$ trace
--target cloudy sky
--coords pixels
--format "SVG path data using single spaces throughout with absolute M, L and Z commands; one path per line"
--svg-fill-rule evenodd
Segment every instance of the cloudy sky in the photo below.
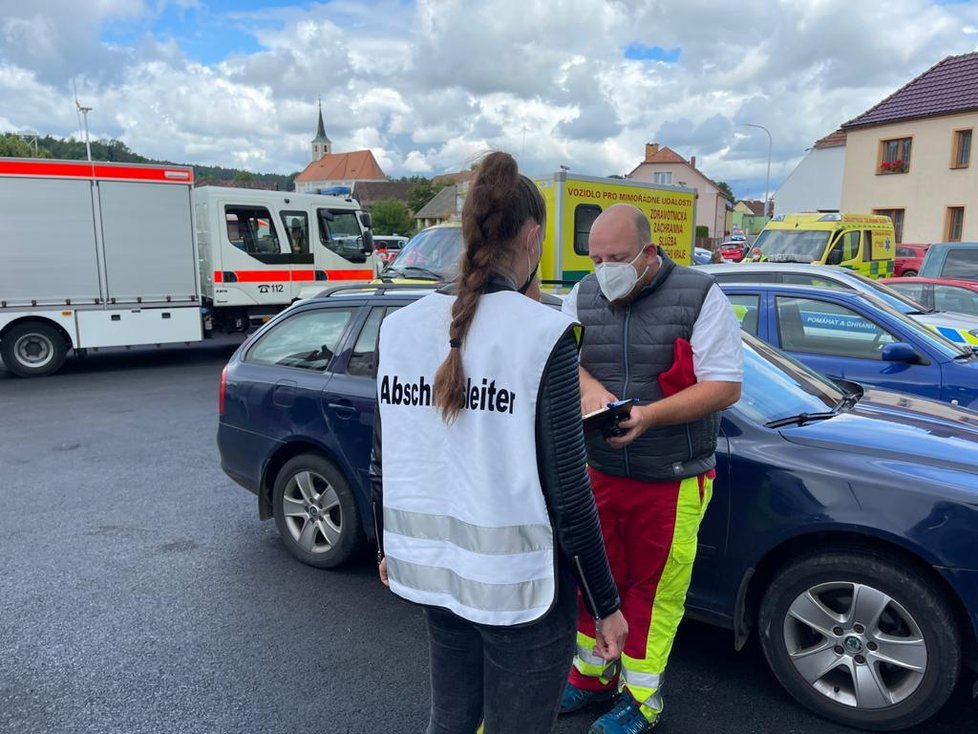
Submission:
M 141 155 L 179 162 L 221 165 L 288 174 L 308 164 L 320 95 L 334 152 L 370 148 L 390 177 L 460 170 L 489 148 L 511 151 L 528 174 L 548 173 L 563 165 L 587 175 L 625 174 L 641 161 L 646 141 L 668 145 L 716 179 L 729 181 L 738 197 L 763 197 L 768 148 L 766 133 L 743 123 L 763 124 L 772 134 L 772 191 L 814 143 L 946 56 L 978 50 L 978 0 L 913 0 L 405 0 L 310 2 L 302 0 L 0 0 L 0 130 L 80 137 L 73 84 L 83 105 L 94 108 L 87 118 L 92 138 L 119 138 Z

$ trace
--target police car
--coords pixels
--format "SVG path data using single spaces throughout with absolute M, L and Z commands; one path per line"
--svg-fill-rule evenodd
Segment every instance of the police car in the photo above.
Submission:
M 910 728 L 941 709 L 969 661 L 978 659 L 978 413 L 908 395 L 828 381 L 747 334 L 744 347 L 745 375 L 741 401 L 723 412 L 713 497 L 700 531 L 698 557 L 687 602 L 687 615 L 732 630 L 738 648 L 756 634 L 777 679 L 802 705 L 843 724 L 878 729 Z M 301 561 L 321 568 L 342 565 L 372 538 L 368 469 L 376 395 L 376 349 L 380 323 L 386 315 L 431 291 L 418 285 L 343 286 L 297 304 L 262 327 L 239 348 L 222 373 L 218 441 L 223 471 L 256 496 L 259 518 L 275 520 L 287 551 Z M 808 320 L 825 329 L 827 322 L 816 314 Z
M 880 280 L 875 280 L 845 268 L 825 265 L 793 263 L 768 263 L 711 264 L 702 268 L 721 284 L 732 283 L 778 283 L 814 286 L 849 290 L 868 294 L 880 299 L 893 308 L 921 323 L 953 342 L 978 349 L 978 316 L 966 313 L 931 308 L 894 289 Z
M 766 283 L 721 283 L 721 287 L 731 302 L 744 330 L 779 348 L 816 371 L 833 379 L 843 379 L 978 409 L 978 355 L 968 346 L 952 342 L 891 307 L 887 303 L 868 294 L 836 289 Z

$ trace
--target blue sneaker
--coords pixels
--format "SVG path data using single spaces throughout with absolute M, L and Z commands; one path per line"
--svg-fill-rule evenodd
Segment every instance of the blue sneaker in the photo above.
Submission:
M 622 694 L 618 703 L 611 711 L 597 719 L 590 729 L 588 734 L 646 734 L 652 731 L 658 720 L 658 716 L 651 721 L 642 713 L 639 705 L 631 694 L 626 690 Z
M 565 685 L 560 706 L 559 713 L 564 714 L 580 710 L 589 706 L 612 702 L 618 692 L 614 688 L 602 691 L 588 691 L 575 687 L 568 681 Z

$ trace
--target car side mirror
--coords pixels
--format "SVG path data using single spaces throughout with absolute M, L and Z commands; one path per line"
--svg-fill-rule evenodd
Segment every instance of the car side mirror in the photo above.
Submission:
M 364 228 L 372 228 L 372 217 L 370 211 L 361 211 L 359 215 L 361 223 Z
M 830 265 L 838 265 L 842 262 L 842 258 L 843 254 L 840 250 L 833 250 L 829 255 L 826 262 Z
M 918 356 L 915 350 L 910 344 L 903 342 L 888 343 L 883 347 L 880 358 L 884 361 L 896 362 L 913 363 L 918 361 Z

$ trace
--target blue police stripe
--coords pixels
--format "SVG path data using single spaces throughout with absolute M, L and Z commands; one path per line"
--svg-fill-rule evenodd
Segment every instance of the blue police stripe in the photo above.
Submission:
M 954 342 L 959 343 L 966 343 L 966 341 L 957 330 L 949 327 L 945 327 L 937 326 L 936 329 L 941 335 Z

